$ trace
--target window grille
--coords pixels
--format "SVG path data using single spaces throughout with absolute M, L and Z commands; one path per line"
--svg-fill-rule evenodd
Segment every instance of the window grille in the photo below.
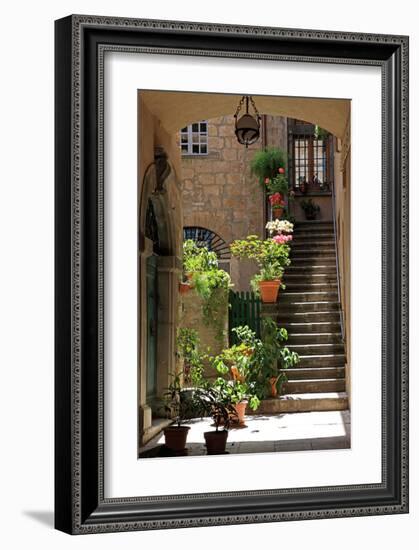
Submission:
M 180 136 L 180 146 L 182 155 L 208 155 L 208 124 L 206 120 L 194 123 L 193 123 L 181 129 Z

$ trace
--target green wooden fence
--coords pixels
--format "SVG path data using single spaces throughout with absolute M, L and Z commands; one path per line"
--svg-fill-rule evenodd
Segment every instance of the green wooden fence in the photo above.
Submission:
M 229 296 L 229 339 L 230 345 L 236 344 L 236 338 L 231 329 L 238 326 L 246 325 L 256 332 L 257 337 L 260 337 L 260 325 L 261 303 L 260 299 L 252 292 L 238 292 L 230 291 Z

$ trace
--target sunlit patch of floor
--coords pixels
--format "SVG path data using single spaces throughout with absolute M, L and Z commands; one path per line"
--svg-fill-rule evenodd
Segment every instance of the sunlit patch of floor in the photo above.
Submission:
M 305 451 L 335 449 L 349 449 L 351 445 L 350 434 L 350 411 L 328 411 L 326 412 L 288 413 L 267 416 L 263 415 L 246 416 L 245 421 L 246 427 L 229 429 L 226 451 L 230 453 L 248 453 Z M 205 455 L 206 451 L 203 432 L 214 430 L 212 420 L 208 418 L 190 420 L 184 424 L 190 426 L 187 443 L 188 456 Z M 140 452 L 149 456 L 153 448 L 164 444 L 164 435 L 161 433 L 143 447 Z

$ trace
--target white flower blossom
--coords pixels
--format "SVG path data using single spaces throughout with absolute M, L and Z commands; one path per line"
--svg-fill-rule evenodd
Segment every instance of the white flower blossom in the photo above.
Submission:
M 283 233 L 289 233 L 293 232 L 293 224 L 287 220 L 281 220 L 278 219 L 271 221 L 266 224 L 266 228 L 269 232 L 271 236 L 274 233 L 280 234 Z

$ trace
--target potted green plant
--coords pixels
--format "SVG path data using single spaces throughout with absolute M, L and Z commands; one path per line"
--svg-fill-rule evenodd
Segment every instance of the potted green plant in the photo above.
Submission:
M 286 329 L 280 327 L 276 321 L 269 317 L 262 320 L 262 334 L 261 338 L 263 347 L 262 376 L 267 380 L 269 385 L 270 397 L 275 397 L 281 393 L 281 386 L 288 379 L 283 370 L 296 366 L 300 360 L 298 354 L 289 350 L 285 345 L 288 339 L 288 333 Z
M 187 437 L 190 427 L 181 424 L 189 415 L 191 407 L 191 400 L 189 392 L 185 391 L 182 386 L 180 374 L 173 375 L 173 380 L 165 392 L 166 403 L 165 407 L 167 414 L 173 419 L 174 423 L 164 429 L 165 443 L 167 448 L 175 452 L 180 452 L 185 450 Z
M 241 381 L 237 379 L 229 380 L 219 377 L 212 383 L 216 388 L 225 395 L 225 399 L 231 404 L 235 412 L 234 417 L 230 419 L 232 425 L 237 424 L 243 428 L 245 425 L 245 414 L 247 406 L 248 406 L 254 411 L 260 406 L 260 399 L 256 394 L 253 387 L 255 383 L 247 381 Z
M 258 264 L 261 272 L 252 278 L 251 283 L 252 287 L 255 292 L 260 293 L 262 301 L 266 303 L 271 303 L 276 302 L 280 287 L 285 288 L 282 282 L 282 277 L 284 272 L 284 268 L 290 264 L 289 254 L 290 248 L 288 242 L 292 239 L 292 235 L 275 235 L 274 237 L 263 240 L 259 239 L 256 235 L 249 235 L 246 239 L 234 241 L 229 247 L 234 257 L 254 259 Z
M 272 180 L 279 174 L 277 173 L 285 174 L 285 168 L 287 160 L 287 153 L 280 149 L 275 147 L 268 147 L 264 149 L 255 152 L 250 164 L 251 168 L 251 173 L 257 177 L 262 186 L 266 185 L 266 179 Z M 282 172 L 279 172 L 280 168 Z
M 301 200 L 300 205 L 304 212 L 307 220 L 315 220 L 317 216 L 320 211 L 320 206 L 314 203 L 312 199 L 311 198 L 309 199 Z
M 228 397 L 219 386 L 206 385 L 208 386 L 196 389 L 195 397 L 199 402 L 202 409 L 207 415 L 213 419 L 215 431 L 208 431 L 204 432 L 204 436 L 207 449 L 207 454 L 211 455 L 216 454 L 221 454 L 225 453 L 228 434 L 231 422 L 236 416 L 236 412 Z

